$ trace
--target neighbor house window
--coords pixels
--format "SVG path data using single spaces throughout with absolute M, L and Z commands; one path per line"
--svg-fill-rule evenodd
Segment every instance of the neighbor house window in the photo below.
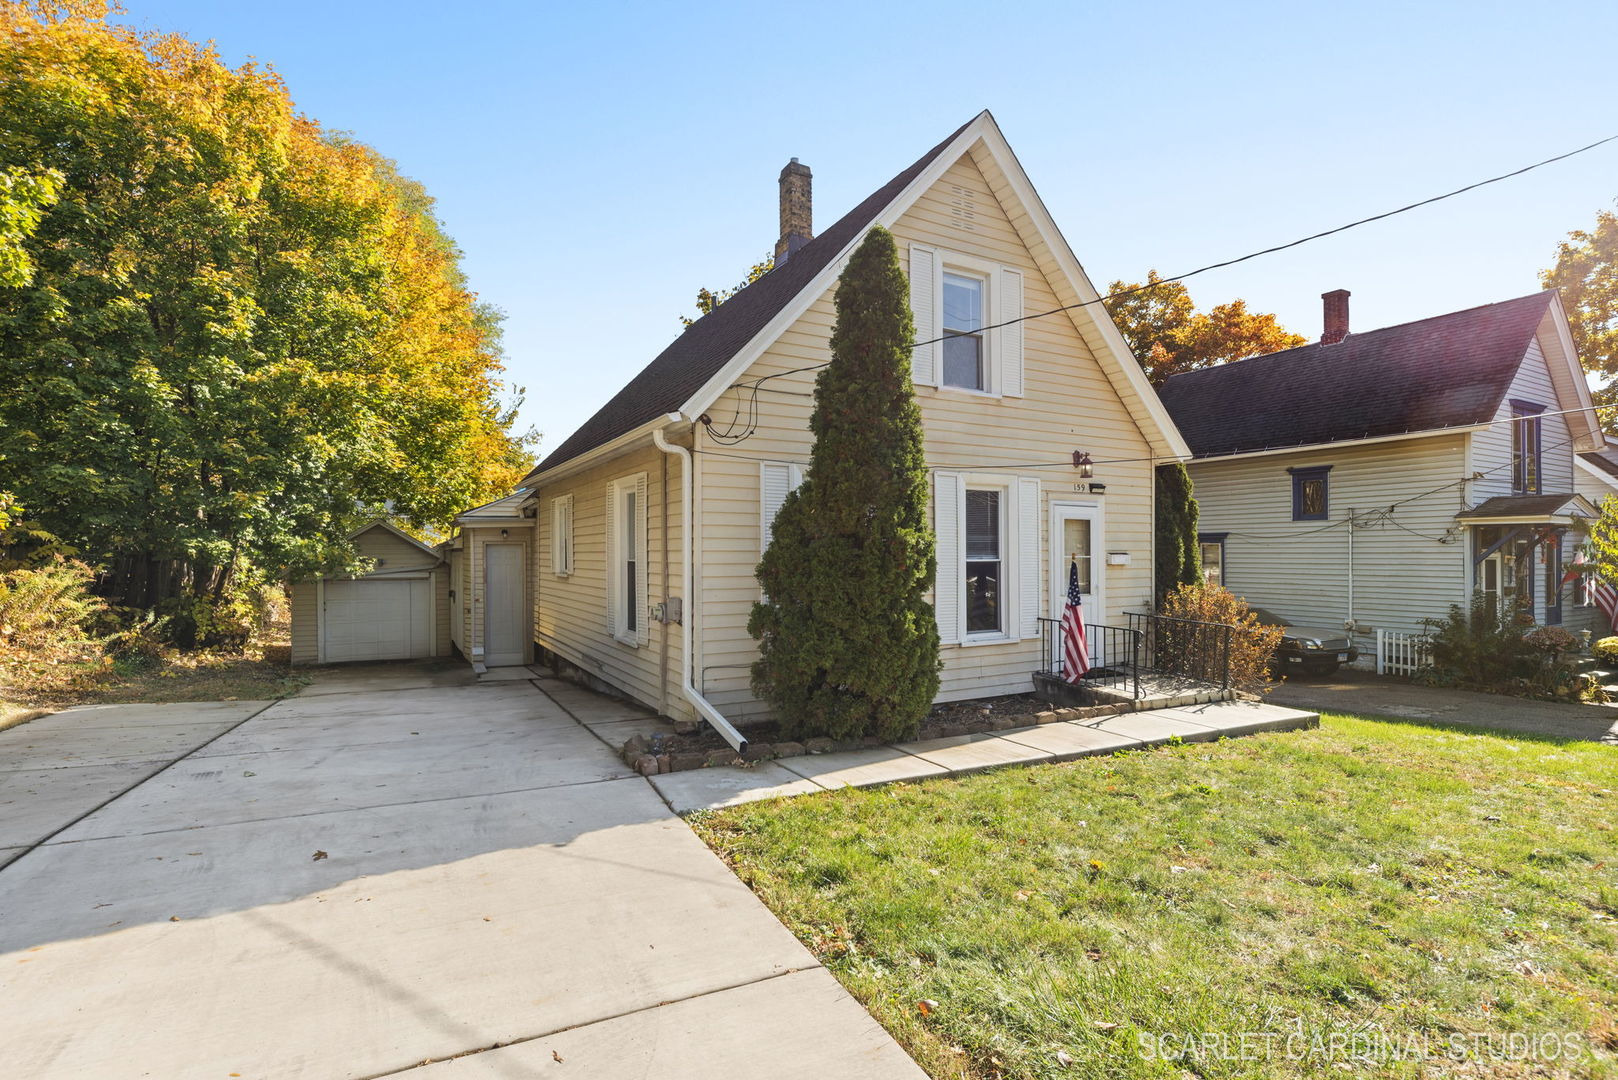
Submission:
M 1561 552 L 1561 536 L 1559 534 L 1545 541 L 1544 564 L 1545 603 L 1546 607 L 1545 620 L 1546 625 L 1559 625 L 1562 621 L 1562 603 L 1561 599 L 1563 570 Z
M 1203 579 L 1205 584 L 1223 587 L 1225 583 L 1225 540 L 1228 534 L 1200 534 L 1199 541 Z
M 985 337 L 986 283 L 984 279 L 946 270 L 942 277 L 943 308 L 942 381 L 943 385 L 978 390 L 987 390 Z
M 1535 494 L 1542 492 L 1541 448 L 1543 406 L 1527 402 L 1513 400 L 1511 404 L 1513 420 L 1511 425 L 1513 490 L 1518 493 Z
M 1003 491 L 996 489 L 969 489 L 965 492 L 965 583 L 967 616 L 966 629 L 968 634 L 996 634 L 1004 632 L 1004 542 L 1005 528 Z
M 1296 521 L 1326 520 L 1328 516 L 1328 476 L 1331 466 L 1289 469 L 1292 479 L 1292 519 Z

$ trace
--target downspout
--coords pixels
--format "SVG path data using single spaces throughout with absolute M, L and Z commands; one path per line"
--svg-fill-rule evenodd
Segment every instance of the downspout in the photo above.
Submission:
M 1354 612 L 1354 553 L 1355 511 L 1350 507 L 1348 511 L 1347 528 L 1347 615 L 1345 625 L 1351 644 L 1354 640 L 1357 627 Z
M 739 753 L 746 749 L 747 740 L 699 691 L 693 681 L 693 623 L 695 615 L 694 571 L 692 454 L 688 449 L 668 442 L 663 427 L 652 430 L 653 443 L 662 453 L 680 457 L 682 488 L 682 561 L 683 587 L 688 599 L 682 617 L 681 692 L 702 717 Z M 671 420 L 678 419 L 678 414 L 670 414 Z

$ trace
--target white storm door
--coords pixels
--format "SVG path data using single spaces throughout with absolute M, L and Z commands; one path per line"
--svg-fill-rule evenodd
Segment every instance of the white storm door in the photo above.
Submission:
M 1056 502 L 1051 506 L 1050 541 L 1051 591 L 1049 617 L 1058 621 L 1064 616 L 1071 569 L 1076 565 L 1092 666 L 1100 667 L 1106 664 L 1104 635 L 1091 631 L 1090 626 L 1107 622 L 1104 589 L 1103 511 L 1100 505 Z M 1052 634 L 1053 662 L 1060 659 L 1062 649 L 1060 633 Z
M 485 582 L 484 597 L 484 664 L 489 667 L 522 665 L 525 661 L 527 628 L 524 599 L 523 548 L 520 544 L 489 544 L 484 547 Z

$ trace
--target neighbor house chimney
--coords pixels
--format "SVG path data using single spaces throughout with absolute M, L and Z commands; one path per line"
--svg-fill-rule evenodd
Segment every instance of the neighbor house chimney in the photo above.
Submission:
M 774 255 L 776 266 L 782 264 L 813 237 L 812 226 L 811 170 L 794 157 L 782 170 L 779 177 L 780 235 L 775 247 Z
M 1321 344 L 1335 344 L 1345 339 L 1349 332 L 1349 298 L 1351 294 L 1348 290 L 1339 289 L 1321 294 L 1324 305 L 1323 333 L 1321 339 Z

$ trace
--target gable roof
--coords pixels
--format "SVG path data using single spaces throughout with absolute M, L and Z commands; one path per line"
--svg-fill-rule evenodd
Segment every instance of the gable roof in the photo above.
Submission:
M 546 471 L 665 414 L 675 412 L 721 370 L 852 241 L 977 118 L 959 128 L 758 281 L 748 285 L 690 326 L 575 432 L 541 461 L 529 476 Z
M 414 537 L 400 529 L 385 518 L 378 518 L 351 531 L 348 536 L 349 540 L 354 540 L 369 531 L 380 528 L 431 556 L 437 558 L 439 553 L 434 546 Z
M 1615 481 L 1618 481 L 1618 448 L 1606 447 L 1601 450 L 1582 452 L 1577 455 L 1578 460 Z
M 1499 496 L 1490 497 L 1478 505 L 1456 515 L 1457 520 L 1470 519 L 1547 521 L 1563 518 L 1592 518 L 1599 515 L 1597 509 L 1582 495 L 1571 493 L 1554 493 Z
M 1351 334 L 1337 345 L 1312 344 L 1174 376 L 1161 387 L 1159 395 L 1197 458 L 1477 425 L 1493 419 L 1541 321 L 1556 299 L 1554 289 L 1535 294 L 1373 331 Z

